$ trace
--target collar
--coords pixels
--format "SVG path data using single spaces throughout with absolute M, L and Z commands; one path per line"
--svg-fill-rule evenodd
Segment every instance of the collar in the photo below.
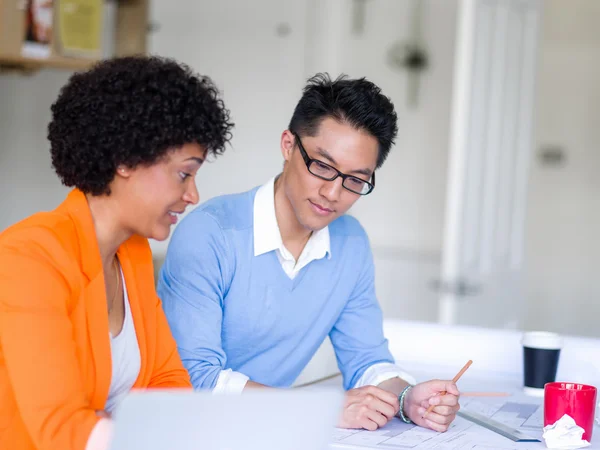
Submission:
M 85 194 L 77 188 L 70 191 L 66 198 L 57 210 L 65 211 L 74 224 L 80 249 L 80 261 L 82 270 L 90 281 L 102 273 L 103 269 L 94 223 L 90 208 Z M 147 247 L 147 239 L 134 235 L 120 245 L 121 246 L 116 250 L 122 264 L 129 258 L 129 250 L 134 248 L 128 244 L 132 243 L 137 249 L 138 241 L 143 247 Z
M 274 185 L 276 177 L 274 177 L 258 189 L 255 195 L 254 202 L 253 226 L 254 232 L 254 256 L 258 256 L 274 250 L 280 250 L 282 253 L 287 252 L 283 244 L 275 212 Z M 316 259 L 326 256 L 331 259 L 329 228 L 325 227 L 326 228 L 313 232 L 306 245 L 303 253 L 308 252 Z
M 92 215 L 85 194 L 77 189 L 72 189 L 61 206 L 66 209 L 74 224 L 80 245 L 81 251 L 81 262 L 83 271 L 90 280 L 96 277 L 102 270 L 102 265 Z

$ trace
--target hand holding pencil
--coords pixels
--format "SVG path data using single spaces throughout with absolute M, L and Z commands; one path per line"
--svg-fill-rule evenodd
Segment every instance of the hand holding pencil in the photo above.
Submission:
M 412 421 L 420 426 L 432 429 L 436 431 L 443 432 L 447 430 L 449 426 L 455 418 L 458 411 L 460 409 L 459 400 L 460 393 L 456 385 L 456 383 L 472 363 L 470 360 L 452 380 L 433 380 L 418 384 L 408 391 L 405 401 L 405 412 Z
M 465 365 L 457 374 L 457 375 L 453 378 L 452 383 L 456 384 L 457 382 L 464 373 L 470 366 L 472 364 L 472 360 L 469 360 Z M 435 405 L 430 403 L 430 405 L 425 412 L 423 416 L 424 419 L 433 409 Z M 447 394 L 447 391 L 443 391 L 439 394 L 443 396 Z

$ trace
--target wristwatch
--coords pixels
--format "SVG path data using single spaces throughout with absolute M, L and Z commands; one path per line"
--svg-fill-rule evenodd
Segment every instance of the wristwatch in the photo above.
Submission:
M 409 384 L 409 385 L 404 388 L 398 397 L 399 401 L 399 408 L 398 417 L 404 422 L 408 424 L 412 424 L 414 422 L 404 414 L 404 402 L 406 395 L 408 392 L 413 386 Z

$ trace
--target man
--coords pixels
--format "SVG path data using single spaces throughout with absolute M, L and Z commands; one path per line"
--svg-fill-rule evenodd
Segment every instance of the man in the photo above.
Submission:
M 458 410 L 458 390 L 451 381 L 431 381 L 413 386 L 414 380 L 395 365 L 382 331 L 382 315 L 375 295 L 373 259 L 366 233 L 356 219 L 344 214 L 361 196 L 369 194 L 375 187 L 375 170 L 383 164 L 397 134 L 397 118 L 392 104 L 375 85 L 364 79 L 353 80 L 341 77 L 334 81 L 320 73 L 309 80 L 288 127 L 281 135 L 281 150 L 285 161 L 282 173 L 263 186 L 244 193 L 213 198 L 189 214 L 175 231 L 159 279 L 159 293 L 181 356 L 195 388 L 228 393 L 259 386 L 286 387 L 291 385 L 328 335 L 331 339 L 347 393 L 340 427 L 375 430 L 396 416 L 438 431 L 445 431 Z M 423 417 L 429 405 L 436 407 Z

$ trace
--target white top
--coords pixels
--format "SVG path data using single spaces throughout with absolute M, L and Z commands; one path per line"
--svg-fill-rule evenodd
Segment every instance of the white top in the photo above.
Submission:
M 112 374 L 108 397 L 105 407 L 105 411 L 112 414 L 126 395 L 132 388 L 139 374 L 141 366 L 141 359 L 138 341 L 134 325 L 124 276 L 121 269 L 121 277 L 123 284 L 125 315 L 121 332 L 113 338 L 109 331 L 111 348 Z M 112 437 L 114 425 L 112 419 L 102 418 L 94 427 L 87 441 L 85 450 L 108 450 Z
M 116 336 L 111 338 L 112 375 L 108 398 L 105 408 L 107 412 L 112 413 L 126 395 L 132 388 L 139 375 L 141 364 L 141 360 L 140 351 L 130 306 L 124 277 L 121 270 L 121 275 L 123 283 L 125 314 L 122 331 Z
M 254 248 L 254 255 L 257 256 L 271 251 L 275 251 L 285 273 L 292 279 L 298 274 L 300 270 L 312 261 L 331 256 L 329 227 L 313 232 L 297 261 L 283 244 L 275 213 L 274 187 L 275 177 L 258 189 L 255 196 L 253 216 Z M 399 377 L 415 385 L 415 379 L 405 372 L 398 366 L 388 363 L 381 363 L 370 366 L 356 383 L 355 388 L 367 385 L 377 385 L 390 378 Z M 228 369 L 220 372 L 216 385 L 213 392 L 218 393 L 241 393 L 249 379 L 245 374 Z

